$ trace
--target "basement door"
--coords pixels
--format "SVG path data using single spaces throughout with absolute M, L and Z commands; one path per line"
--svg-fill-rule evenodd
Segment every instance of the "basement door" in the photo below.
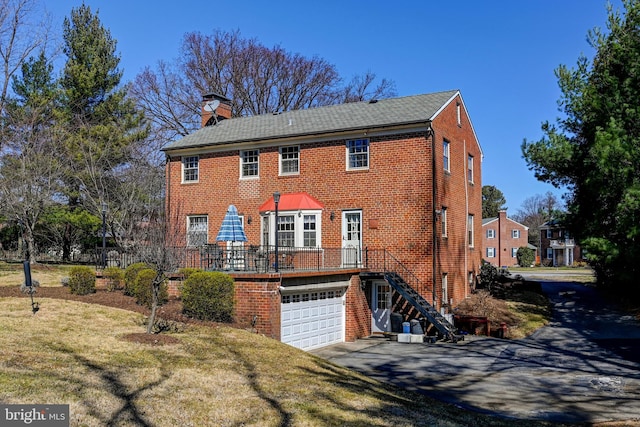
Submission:
M 344 211 L 342 215 L 342 238 L 343 242 L 342 249 L 342 264 L 346 267 L 351 266 L 356 267 L 361 264 L 362 232 L 362 211 L 358 210 L 351 211 Z
M 309 350 L 337 343 L 344 342 L 345 330 L 345 323 L 344 288 L 328 290 L 309 290 L 294 292 L 283 291 L 281 299 L 281 341 L 294 347 L 305 350 Z
M 372 333 L 386 332 L 391 331 L 390 316 L 392 301 L 392 293 L 390 285 L 384 281 L 373 282 L 372 291 Z

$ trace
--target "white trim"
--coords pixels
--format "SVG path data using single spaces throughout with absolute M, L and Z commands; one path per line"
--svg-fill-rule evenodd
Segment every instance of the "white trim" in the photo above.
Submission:
M 279 176 L 295 176 L 300 175 L 301 163 L 301 151 L 299 143 L 298 145 L 285 145 L 278 147 L 278 172 Z M 283 172 L 282 169 L 283 161 L 282 154 L 282 150 L 288 148 L 292 147 L 297 147 L 297 171 L 293 172 Z
M 252 149 L 239 150 L 238 154 L 239 164 L 239 180 L 252 180 L 260 178 L 260 149 L 256 148 L 250 148 Z M 243 165 L 244 165 L 243 161 L 244 157 L 242 154 L 250 151 L 257 151 L 257 174 L 249 176 L 243 176 Z

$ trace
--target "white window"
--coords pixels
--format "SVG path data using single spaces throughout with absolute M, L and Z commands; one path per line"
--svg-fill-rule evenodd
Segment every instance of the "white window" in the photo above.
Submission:
M 445 140 L 443 140 L 443 167 L 445 172 L 450 172 L 450 145 L 449 141 Z
M 299 146 L 289 146 L 285 147 L 280 147 L 280 175 L 292 175 L 299 174 Z
M 516 229 L 513 229 L 512 232 L 512 238 L 516 239 L 520 238 L 520 230 Z
M 279 215 L 277 222 L 278 232 L 278 246 L 283 247 L 295 247 L 295 215 Z
M 515 248 L 515 247 L 511 249 L 511 257 L 516 259 L 517 255 L 518 248 Z
M 546 238 L 551 239 L 553 235 L 552 230 L 550 229 L 546 229 Z
M 187 217 L 187 246 L 196 247 L 202 246 L 208 243 L 208 217 L 205 215 L 194 215 Z
M 474 181 L 473 177 L 474 167 L 474 158 L 472 155 L 468 155 L 468 172 L 467 170 L 468 177 L 468 181 L 471 183 L 475 182 Z
M 474 215 L 469 214 L 471 215 L 468 215 L 468 224 L 467 228 L 468 234 L 468 244 L 470 248 L 474 248 Z
M 317 247 L 317 236 L 316 219 L 316 215 L 304 215 L 303 222 L 303 247 Z
M 357 139 L 355 140 L 349 140 L 346 142 L 347 156 L 347 170 L 358 169 L 369 169 L 369 139 Z
M 448 230 L 447 229 L 447 209 L 446 207 L 442 207 L 441 213 L 442 229 L 442 237 L 447 237 Z
M 448 274 L 443 272 L 442 277 L 442 303 L 447 305 L 448 301 Z
M 487 229 L 486 232 L 486 237 L 490 239 L 496 238 L 495 237 L 495 230 L 493 229 Z
M 456 108 L 457 124 L 459 126 L 461 126 L 461 105 L 458 101 L 456 104 Z
M 321 216 L 322 212 L 318 210 L 300 210 L 298 211 L 280 211 L 278 214 L 277 227 L 278 225 L 278 247 L 296 247 L 317 248 L 321 247 Z M 275 246 L 275 213 L 271 212 L 262 216 L 262 245 Z
M 491 247 L 487 247 L 486 250 L 486 254 L 487 258 L 494 258 L 495 256 L 495 248 Z
M 182 182 L 197 182 L 199 178 L 199 156 L 187 156 L 182 158 Z
M 241 178 L 254 178 L 259 177 L 259 150 L 246 150 L 240 152 L 241 172 Z

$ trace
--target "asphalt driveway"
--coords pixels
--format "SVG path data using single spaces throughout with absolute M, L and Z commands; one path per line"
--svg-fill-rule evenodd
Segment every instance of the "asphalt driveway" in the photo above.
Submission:
M 473 410 L 522 419 L 576 423 L 587 423 L 614 420 L 640 420 L 640 324 L 634 317 L 615 310 L 592 288 L 569 282 L 542 282 L 544 291 L 555 305 L 553 322 L 524 340 L 505 340 L 483 337 L 470 337 L 462 343 L 407 344 L 378 339 L 361 340 L 355 343 L 339 344 L 312 352 L 339 365 L 354 369 L 378 380 L 423 393 Z

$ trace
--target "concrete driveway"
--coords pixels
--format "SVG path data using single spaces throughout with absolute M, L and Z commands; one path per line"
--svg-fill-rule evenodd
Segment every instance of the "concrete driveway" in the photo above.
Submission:
M 461 343 L 406 344 L 378 339 L 369 339 L 327 347 L 312 352 L 339 365 L 351 368 L 373 378 L 428 395 L 473 410 L 502 416 L 553 422 L 588 423 L 612 420 L 640 420 L 640 323 L 632 316 L 616 311 L 592 288 L 569 282 L 543 282 L 543 289 L 553 302 L 555 309 L 553 322 L 526 339 L 510 341 L 484 337 L 470 337 Z

